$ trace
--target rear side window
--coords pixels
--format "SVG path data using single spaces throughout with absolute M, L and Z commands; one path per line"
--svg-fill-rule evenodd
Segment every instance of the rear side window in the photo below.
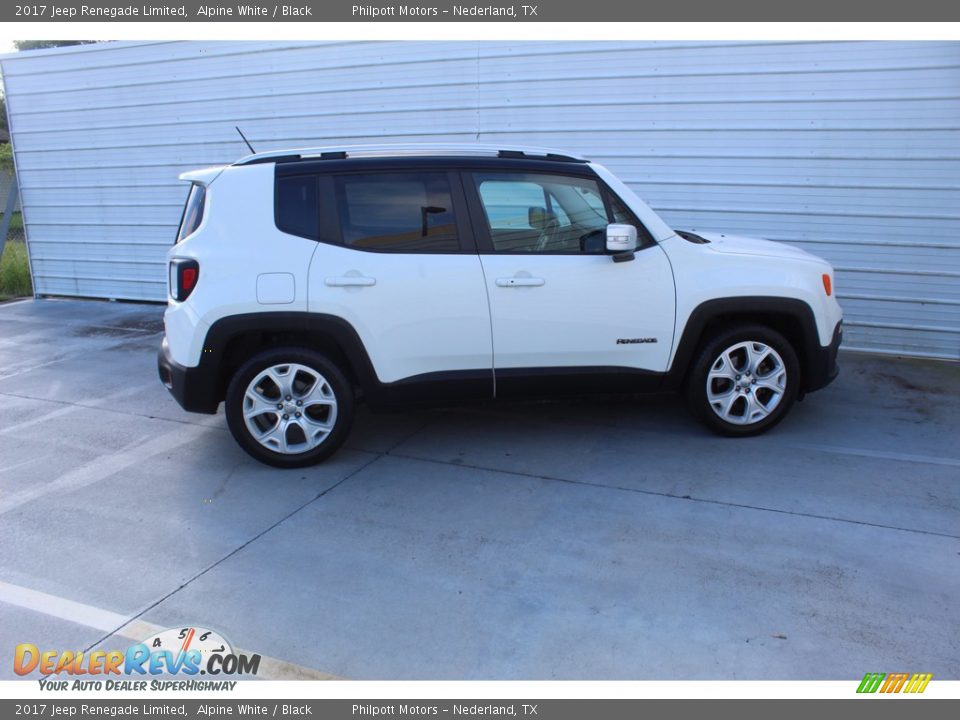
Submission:
M 304 175 L 306 176 L 291 176 L 278 178 L 276 182 L 275 199 L 275 221 L 278 229 L 286 233 L 316 239 L 319 235 L 319 222 L 320 218 L 318 180 L 316 176 Z
M 180 242 L 197 230 L 203 218 L 205 203 L 205 190 L 204 186 L 194 183 L 191 186 L 181 219 L 176 242 Z
M 365 250 L 401 253 L 435 253 L 458 252 L 460 248 L 450 188 L 446 173 L 441 172 L 352 174 L 334 177 L 334 185 L 343 245 Z

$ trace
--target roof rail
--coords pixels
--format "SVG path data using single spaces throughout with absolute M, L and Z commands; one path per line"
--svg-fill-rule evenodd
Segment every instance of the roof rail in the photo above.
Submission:
M 426 157 L 443 157 L 458 156 L 481 157 L 522 158 L 584 163 L 589 161 L 585 158 L 543 148 L 529 147 L 504 147 L 491 145 L 465 144 L 388 144 L 320 147 L 269 151 L 249 155 L 236 161 L 235 165 L 246 165 L 273 162 L 292 162 L 302 160 L 329 160 L 353 158 Z

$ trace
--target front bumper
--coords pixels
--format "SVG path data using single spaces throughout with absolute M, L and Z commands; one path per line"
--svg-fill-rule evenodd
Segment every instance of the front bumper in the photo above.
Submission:
M 160 379 L 184 410 L 191 412 L 210 414 L 216 414 L 220 402 L 216 374 L 202 363 L 196 368 L 181 366 L 172 359 L 166 338 L 164 337 L 158 355 L 158 371 Z
M 804 391 L 811 392 L 822 388 L 830 383 L 837 377 L 839 370 L 837 359 L 839 347 L 842 341 L 842 322 L 837 322 L 830 345 L 818 348 L 808 360 L 807 367 L 807 374 Z

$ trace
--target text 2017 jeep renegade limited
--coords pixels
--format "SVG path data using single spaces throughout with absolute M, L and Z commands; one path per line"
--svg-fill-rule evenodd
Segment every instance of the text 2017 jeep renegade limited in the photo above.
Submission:
M 281 467 L 304 466 L 330 456 L 346 439 L 357 400 L 379 407 L 437 399 L 513 397 L 534 393 L 630 392 L 683 389 L 693 410 L 710 428 L 727 435 L 755 435 L 775 425 L 802 394 L 823 387 L 835 376 L 842 313 L 833 293 L 833 270 L 828 263 L 799 249 L 763 240 L 673 230 L 608 169 L 584 159 L 537 149 L 506 149 L 466 146 L 374 146 L 258 153 L 230 165 L 182 174 L 191 184 L 176 243 L 169 253 L 169 302 L 159 363 L 160 377 L 186 411 L 214 413 L 223 400 L 228 424 L 238 443 L 256 459 Z

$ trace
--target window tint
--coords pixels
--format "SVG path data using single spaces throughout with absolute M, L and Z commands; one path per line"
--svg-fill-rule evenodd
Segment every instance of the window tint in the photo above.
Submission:
M 410 173 L 353 174 L 337 176 L 334 182 L 343 244 L 360 249 L 402 253 L 423 252 L 437 253 L 455 252 L 460 249 L 449 184 L 445 173 Z
M 582 186 L 577 188 L 578 191 L 585 202 L 599 218 L 606 220 L 607 214 L 603 199 L 595 187 L 590 187 Z
M 181 220 L 176 242 L 179 242 L 195 232 L 202 220 L 205 206 L 205 190 L 204 186 L 194 183 L 191 186 Z
M 646 235 L 647 232 L 645 228 L 636 217 L 623 203 L 618 196 L 609 194 L 610 203 L 614 218 L 614 222 L 633 225 L 638 228 L 639 235 Z
M 530 229 L 529 207 L 546 205 L 546 198 L 543 187 L 533 182 L 488 180 L 481 183 L 480 190 L 483 203 L 491 227 L 503 229 Z
M 291 234 L 314 238 L 319 236 L 319 205 L 318 180 L 316 176 L 291 176 L 278 178 L 276 182 L 275 201 L 276 226 L 282 231 Z
M 594 252 L 603 247 L 603 242 L 596 244 L 596 233 L 605 231 L 608 220 L 601 190 L 597 182 L 591 179 L 545 174 L 505 173 L 475 173 L 473 178 L 485 212 L 494 249 L 499 252 L 542 252 L 565 253 Z

